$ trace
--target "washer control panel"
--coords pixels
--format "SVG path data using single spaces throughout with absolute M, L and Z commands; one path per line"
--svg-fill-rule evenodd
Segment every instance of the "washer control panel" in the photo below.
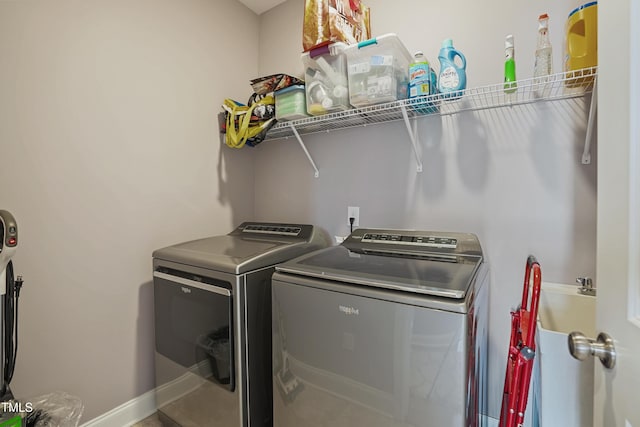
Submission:
M 448 237 L 439 237 L 431 236 L 413 235 L 382 233 L 366 233 L 362 238 L 362 243 L 374 243 L 395 244 L 416 246 L 438 248 L 444 248 L 455 249 L 457 246 L 457 239 Z
M 459 255 L 482 256 L 482 250 L 478 239 L 476 235 L 469 233 L 445 231 L 378 229 L 355 229 L 344 241 L 341 245 L 354 252 L 362 252 L 373 251 L 381 253 L 405 253 L 410 256 L 422 256 L 427 254 L 450 255 Z

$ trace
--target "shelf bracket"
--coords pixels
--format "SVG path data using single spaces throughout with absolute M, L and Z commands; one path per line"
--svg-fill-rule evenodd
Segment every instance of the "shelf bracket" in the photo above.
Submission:
M 418 151 L 417 130 L 417 120 L 413 120 L 413 126 L 411 125 L 405 105 L 401 105 L 401 110 L 404 121 L 413 147 L 417 165 L 417 172 L 423 172 L 423 166 L 420 155 Z
M 584 149 L 582 156 L 582 164 L 591 164 L 590 145 L 591 145 L 593 129 L 595 121 L 595 114 L 597 106 L 597 76 L 594 76 L 594 81 L 591 98 L 588 119 L 587 126 Z
M 291 125 L 290 126 L 291 130 L 292 128 L 293 133 L 304 152 L 315 172 L 314 173 L 314 177 L 317 178 L 319 177 L 319 171 L 314 161 L 306 147 L 295 126 Z

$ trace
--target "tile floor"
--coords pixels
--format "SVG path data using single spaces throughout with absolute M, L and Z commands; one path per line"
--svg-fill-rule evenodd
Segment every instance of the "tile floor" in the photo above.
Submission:
M 216 420 L 216 425 L 226 425 L 231 426 L 237 423 L 237 413 L 238 409 L 236 395 L 228 392 L 210 381 L 203 381 L 188 393 L 162 405 L 165 421 L 167 417 L 180 420 L 185 427 L 192 427 L 205 426 L 211 424 L 210 420 Z M 135 424 L 130 427 L 164 427 L 157 412 Z M 210 405 L 211 401 L 219 402 L 219 405 Z

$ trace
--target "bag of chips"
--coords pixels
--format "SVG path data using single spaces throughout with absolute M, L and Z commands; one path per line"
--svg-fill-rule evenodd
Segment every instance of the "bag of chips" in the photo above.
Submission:
M 305 52 L 320 46 L 339 41 L 349 44 L 354 44 L 371 38 L 370 19 L 370 9 L 359 0 L 305 0 L 305 6 L 303 28 L 303 48 Z

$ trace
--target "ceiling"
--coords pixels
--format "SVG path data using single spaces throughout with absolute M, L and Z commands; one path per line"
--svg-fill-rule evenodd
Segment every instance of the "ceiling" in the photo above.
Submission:
M 287 0 L 237 0 L 249 8 L 257 14 L 259 15 L 286 1 Z

